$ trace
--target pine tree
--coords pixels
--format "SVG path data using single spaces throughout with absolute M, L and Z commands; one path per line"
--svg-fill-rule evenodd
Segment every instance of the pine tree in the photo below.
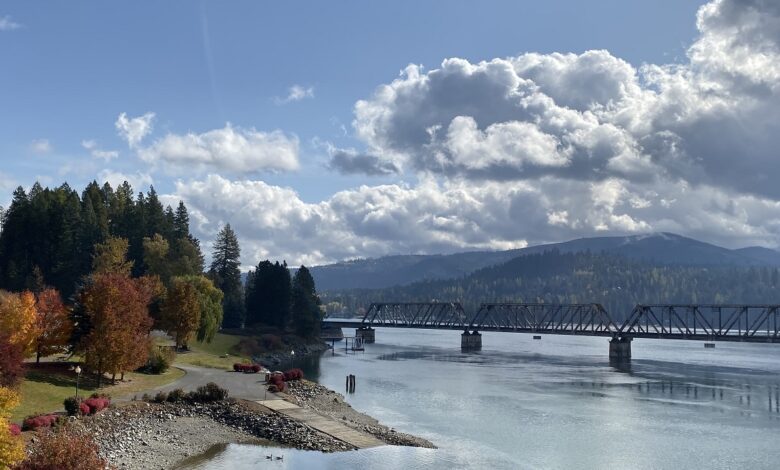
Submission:
M 223 304 L 223 326 L 230 328 L 242 328 L 244 321 L 244 300 L 240 269 L 240 247 L 235 233 L 228 223 L 220 231 L 214 243 L 214 248 L 212 256 L 212 262 L 209 273 L 211 278 L 215 284 L 224 293 Z
M 304 337 L 312 337 L 319 334 L 322 317 L 322 312 L 320 308 L 320 300 L 317 295 L 314 280 L 309 271 L 305 266 L 301 266 L 296 273 L 292 281 L 292 320 L 294 328 L 297 334 Z

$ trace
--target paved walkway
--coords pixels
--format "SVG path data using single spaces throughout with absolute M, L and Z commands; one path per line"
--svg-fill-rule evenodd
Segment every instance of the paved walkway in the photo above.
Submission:
M 229 391 L 231 397 L 252 401 L 280 399 L 282 398 L 266 391 L 265 375 L 260 373 L 256 374 L 248 374 L 213 368 L 207 368 L 185 365 L 174 365 L 186 372 L 185 376 L 174 382 L 154 389 L 148 393 L 153 394 L 159 391 L 169 391 L 180 388 L 186 392 L 191 391 L 209 382 L 213 382 Z
M 310 409 L 300 407 L 284 400 L 259 400 L 257 403 L 270 409 L 277 413 L 282 414 L 305 424 L 310 427 L 330 436 L 347 443 L 359 449 L 382 446 L 383 442 L 370 435 L 348 427 L 332 418 L 321 415 Z

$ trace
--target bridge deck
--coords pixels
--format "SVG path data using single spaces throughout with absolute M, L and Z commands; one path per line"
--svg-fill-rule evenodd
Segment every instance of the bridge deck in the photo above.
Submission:
M 618 326 L 600 304 L 484 303 L 471 318 L 466 316 L 462 307 L 457 302 L 445 303 L 428 303 L 376 303 L 371 305 L 362 320 L 324 320 L 322 326 L 346 328 L 362 328 L 369 327 L 485 331 L 544 334 L 600 336 L 617 337 L 770 343 L 780 342 L 780 305 L 675 304 L 653 305 L 637 305 L 622 325 Z

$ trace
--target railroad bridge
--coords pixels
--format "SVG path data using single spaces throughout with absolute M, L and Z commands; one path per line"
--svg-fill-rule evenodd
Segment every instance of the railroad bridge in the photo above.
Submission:
M 528 333 L 534 334 L 534 339 L 541 339 L 541 334 L 602 336 L 610 338 L 609 354 L 611 359 L 624 360 L 631 358 L 631 341 L 635 338 L 659 338 L 706 341 L 705 345 L 714 346 L 714 341 L 731 341 L 773 343 L 780 342 L 780 305 L 675 304 L 637 305 L 622 324 L 618 325 L 601 304 L 482 303 L 475 314 L 468 316 L 459 302 L 373 302 L 361 321 L 324 320 L 323 326 L 356 328 L 356 334 L 367 343 L 375 342 L 375 328 L 382 327 L 461 330 L 461 349 L 468 350 L 482 349 L 481 331 Z

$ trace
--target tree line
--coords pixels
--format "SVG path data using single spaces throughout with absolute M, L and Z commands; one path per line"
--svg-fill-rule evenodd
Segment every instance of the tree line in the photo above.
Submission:
M 291 278 L 286 264 L 264 262 L 246 291 L 241 280 L 239 241 L 229 224 L 223 227 L 215 241 L 211 265 L 206 273 L 199 241 L 190 233 L 188 208 L 180 201 L 176 209 L 164 207 L 154 189 L 133 196 L 132 186 L 125 182 L 115 190 L 107 183 L 101 186 L 92 181 L 80 195 L 66 184 L 50 190 L 36 183 L 28 192 L 18 187 L 9 208 L 3 213 L 0 237 L 0 347 L 17 350 L 13 356 L 43 356 L 64 352 L 83 354 L 87 367 L 101 377 L 105 374 L 116 376 L 144 365 L 149 358 L 151 329 L 161 329 L 169 333 L 179 348 L 187 348 L 192 339 L 209 342 L 220 328 L 267 325 L 292 330 L 303 336 L 317 336 L 321 313 L 313 280 L 304 266 Z M 276 266 L 272 273 L 266 272 L 266 266 Z
M 521 256 L 502 264 L 481 269 L 461 278 L 444 280 L 431 280 L 383 289 L 360 289 L 328 292 L 323 294 L 324 302 L 340 305 L 353 312 L 357 312 L 376 301 L 460 301 L 469 312 L 475 312 L 481 302 L 602 303 L 616 321 L 625 319 L 636 304 L 659 303 L 777 303 L 780 298 L 780 269 L 768 267 L 725 267 L 669 266 L 607 254 L 590 252 L 562 253 L 554 250 L 549 252 Z

